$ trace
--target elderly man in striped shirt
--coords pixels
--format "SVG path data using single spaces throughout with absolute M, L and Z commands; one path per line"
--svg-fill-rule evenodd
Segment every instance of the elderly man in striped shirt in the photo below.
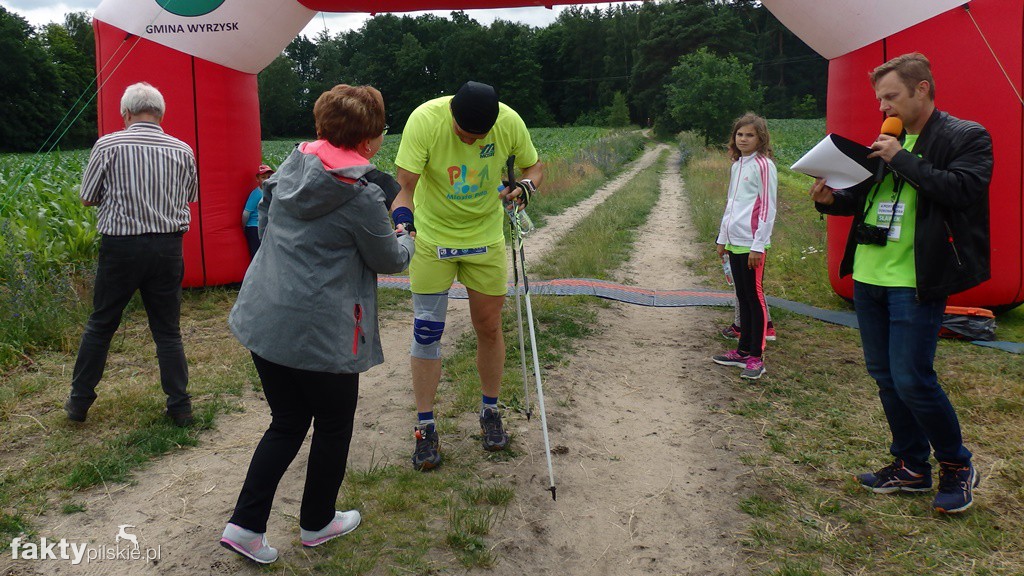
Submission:
M 126 88 L 120 106 L 126 129 L 101 137 L 94 147 L 84 174 L 80 195 L 83 205 L 97 207 L 97 229 L 102 235 L 94 291 L 94 308 L 83 334 L 72 379 L 70 396 L 64 407 L 70 421 L 83 422 L 96 397 L 95 389 L 103 374 L 110 343 L 120 323 L 123 310 L 137 289 L 141 294 L 156 348 L 162 387 L 167 396 L 167 414 L 178 427 L 192 424 L 191 398 L 187 392 L 188 372 L 179 326 L 182 281 L 183 277 L 182 237 L 191 223 L 188 203 L 198 200 L 197 170 L 193 150 L 185 143 L 164 133 L 160 125 L 166 105 L 160 91 L 146 83 L 137 83 Z

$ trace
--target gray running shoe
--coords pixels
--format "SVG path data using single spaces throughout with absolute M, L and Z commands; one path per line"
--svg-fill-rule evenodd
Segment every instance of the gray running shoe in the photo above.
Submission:
M 712 357 L 712 361 L 720 365 L 731 366 L 746 368 L 747 362 L 749 355 L 740 353 L 738 350 L 732 350 Z
M 482 444 L 484 449 L 488 451 L 500 451 L 507 447 L 509 440 L 508 434 L 504 431 L 502 421 L 498 411 L 490 408 L 486 408 L 481 412 L 480 421 L 482 436 Z
M 428 424 L 424 426 L 417 426 L 414 431 L 414 435 L 416 440 L 416 445 L 414 453 L 412 457 L 412 462 L 414 469 L 423 471 L 430 470 L 440 465 L 442 461 L 440 453 L 440 448 L 439 437 L 434 424 Z

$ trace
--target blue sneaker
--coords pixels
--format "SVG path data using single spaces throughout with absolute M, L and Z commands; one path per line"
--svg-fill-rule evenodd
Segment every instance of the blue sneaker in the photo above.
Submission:
M 933 506 L 937 512 L 952 514 L 963 512 L 973 505 L 973 491 L 980 483 L 980 477 L 975 468 L 971 463 L 964 464 L 940 462 L 939 481 L 939 487 Z
M 875 472 L 871 472 L 857 475 L 857 479 L 862 486 L 876 493 L 886 494 L 898 491 L 915 492 L 923 492 L 931 490 L 932 484 L 930 469 L 922 472 L 915 472 L 906 467 L 903 459 L 895 459 L 892 463 Z

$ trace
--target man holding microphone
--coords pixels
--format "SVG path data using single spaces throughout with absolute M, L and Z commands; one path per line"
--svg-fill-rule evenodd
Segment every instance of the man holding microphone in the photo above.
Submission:
M 928 59 L 918 52 L 895 57 L 869 74 L 882 112 L 889 118 L 899 118 L 906 132 L 904 138 L 882 133 L 872 145 L 871 157 L 880 158 L 888 168 L 876 178 L 846 190 L 832 190 L 819 178 L 809 192 L 820 213 L 855 217 L 840 268 L 840 277 L 853 273 L 854 297 L 867 370 L 879 386 L 879 395 L 892 435 L 892 463 L 876 471 L 856 476 L 864 487 L 879 493 L 931 491 L 932 485 L 930 454 L 933 449 L 941 470 L 934 508 L 942 513 L 958 513 L 970 508 L 980 477 L 971 461 L 972 453 L 964 446 L 958 416 L 937 379 L 933 364 L 947 297 L 979 284 L 990 277 L 989 246 L 989 186 L 993 164 L 992 142 L 987 130 L 979 124 L 955 118 L 935 108 L 935 87 Z

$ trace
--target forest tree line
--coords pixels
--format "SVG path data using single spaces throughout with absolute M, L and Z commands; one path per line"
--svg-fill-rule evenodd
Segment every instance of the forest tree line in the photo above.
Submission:
M 468 78 L 495 85 L 502 99 L 521 114 L 529 126 L 636 124 L 654 126 L 661 135 L 694 128 L 718 142 L 728 128 L 728 120 L 749 108 L 772 118 L 824 116 L 827 63 L 786 29 L 760 2 L 752 0 L 676 0 L 615 5 L 607 8 L 574 6 L 562 11 L 554 23 L 542 28 L 501 20 L 485 26 L 459 11 L 446 16 L 378 14 L 359 29 L 332 35 L 325 31 L 312 38 L 298 36 L 258 77 L 263 138 L 313 135 L 312 106 L 319 94 L 338 83 L 375 85 L 384 94 L 391 132 L 400 132 L 410 112 L 423 101 L 453 92 Z M 94 86 L 94 51 L 90 21 L 85 13 L 69 14 L 64 21 L 36 29 L 0 6 L 0 43 L 7 58 L 0 62 L 0 74 L 19 81 L 18 90 L 8 89 L 0 106 L 0 150 L 36 150 L 81 93 Z M 82 113 L 59 143 L 64 148 L 87 146 L 96 138 L 95 104 Z

